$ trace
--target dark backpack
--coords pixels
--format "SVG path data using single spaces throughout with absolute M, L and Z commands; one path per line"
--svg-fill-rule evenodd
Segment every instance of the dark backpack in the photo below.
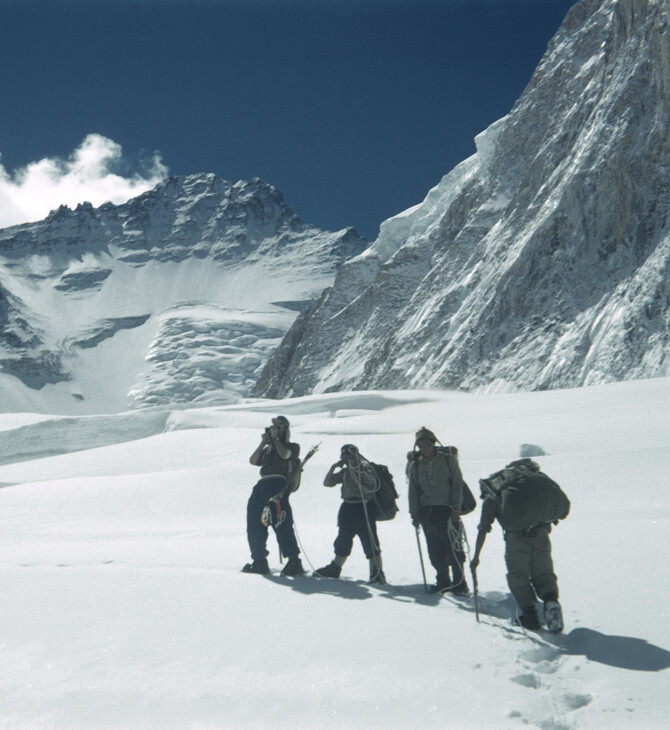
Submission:
M 476 509 L 477 503 L 473 493 L 465 481 L 464 480 L 463 499 L 462 504 L 460 512 L 461 515 L 467 515 L 471 513 Z
M 505 531 L 523 531 L 539 525 L 554 523 L 567 517 L 570 510 L 570 501 L 558 484 L 540 470 L 539 464 L 528 458 L 511 462 L 505 469 L 495 473 L 485 480 L 481 480 L 482 498 L 493 497 L 499 502 L 499 521 Z
M 399 497 L 395 487 L 393 478 L 386 466 L 372 463 L 372 465 L 379 481 L 379 487 L 373 497 L 377 510 L 376 521 L 385 521 L 392 520 L 396 515 L 399 510 L 396 501 Z

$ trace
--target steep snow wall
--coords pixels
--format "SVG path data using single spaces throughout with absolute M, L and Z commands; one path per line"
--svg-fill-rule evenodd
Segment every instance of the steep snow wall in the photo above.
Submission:
M 299 318 L 265 368 L 254 393 L 275 397 L 345 389 L 440 387 L 471 389 L 547 389 L 669 374 L 670 370 L 670 229 L 670 3 L 666 0 L 582 0 L 571 9 L 520 99 L 508 115 L 477 137 L 477 153 L 446 175 L 421 204 L 385 222 L 373 247 L 341 268 L 332 287 Z

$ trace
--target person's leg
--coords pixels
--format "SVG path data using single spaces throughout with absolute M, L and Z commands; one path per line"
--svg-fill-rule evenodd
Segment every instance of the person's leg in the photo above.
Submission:
M 386 582 L 382 567 L 382 559 L 376 525 L 376 520 L 377 510 L 374 502 L 368 502 L 355 505 L 358 508 L 355 522 L 356 532 L 361 542 L 365 554 L 369 562 L 369 583 L 385 584 Z
M 508 572 L 507 581 L 511 592 L 520 607 L 524 609 L 536 603 L 537 598 L 530 580 L 532 547 L 529 540 L 517 532 L 508 532 L 505 536 L 506 547 L 505 558 Z
M 530 571 L 530 577 L 536 593 L 542 601 L 558 600 L 559 592 L 557 578 L 554 571 L 548 527 L 539 527 L 534 530 L 531 539 L 532 549 Z
M 257 561 L 266 560 L 268 553 L 266 548 L 268 532 L 268 527 L 261 522 L 262 512 L 269 499 L 276 493 L 273 489 L 282 487 L 279 483 L 273 480 L 264 479 L 259 481 L 254 487 L 247 503 L 247 534 L 252 560 Z
M 469 589 L 466 578 L 465 569 L 465 563 L 466 557 L 463 548 L 463 532 L 464 528 L 461 519 L 455 524 L 450 516 L 449 518 L 448 529 L 449 540 L 450 539 L 452 582 L 452 592 L 458 595 L 469 595 Z
M 440 590 L 448 587 L 452 584 L 449 575 L 449 564 L 447 560 L 447 547 L 448 537 L 445 523 L 443 525 L 444 511 L 437 507 L 428 507 L 421 510 L 420 516 L 421 524 L 425 537 L 430 561 L 436 571 L 436 589 Z
M 357 505 L 351 503 L 343 502 L 338 513 L 338 534 L 333 544 L 335 555 L 346 559 L 352 553 L 354 538 L 357 532 Z
M 341 573 L 341 569 L 352 551 L 354 538 L 356 533 L 352 522 L 351 515 L 350 504 L 343 502 L 340 507 L 337 520 L 338 528 L 338 534 L 334 542 L 335 555 L 333 560 L 327 565 L 316 570 L 313 575 L 316 577 L 333 578 L 339 578 Z
M 280 501 L 280 505 L 283 516 L 281 524 L 276 525 L 274 529 L 279 547 L 283 556 L 287 558 L 297 557 L 300 552 L 295 535 L 292 511 L 289 499 L 289 494 L 284 494 Z
M 531 580 L 537 594 L 544 603 L 544 618 L 548 630 L 554 633 L 562 633 L 564 626 L 562 609 L 558 601 L 559 593 L 557 578 L 554 571 L 553 561 L 551 555 L 551 544 L 549 536 L 550 528 L 547 526 L 536 529 L 536 533 L 533 539 L 533 549 L 531 569 Z
M 376 506 L 373 502 L 369 502 L 365 505 L 361 503 L 354 505 L 357 509 L 353 523 L 355 529 L 364 551 L 366 557 L 370 560 L 381 552 L 377 531 L 376 522 Z

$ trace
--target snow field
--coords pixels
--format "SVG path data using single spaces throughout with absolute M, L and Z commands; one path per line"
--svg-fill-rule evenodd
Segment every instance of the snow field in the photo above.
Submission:
M 316 396 L 275 403 L 260 400 L 228 407 L 72 419 L 13 414 L 0 416 L 4 450 L 19 442 L 25 460 L 0 466 L 0 574 L 3 587 L 3 619 L 0 631 L 0 727 L 22 728 L 522 728 L 662 728 L 667 722 L 668 583 L 664 576 L 668 522 L 667 478 L 670 456 L 669 378 L 575 390 L 490 396 L 443 393 L 357 393 Z M 549 453 L 537 459 L 572 499 L 572 514 L 551 533 L 566 623 L 563 636 L 525 634 L 509 623 L 514 607 L 506 586 L 502 535 L 497 525 L 487 540 L 479 570 L 481 623 L 477 624 L 472 599 L 440 598 L 424 593 L 414 530 L 407 515 L 404 461 L 417 427 L 431 426 L 445 443 L 458 444 L 464 477 L 478 496 L 478 480 L 516 457 L 521 443 L 536 443 Z M 331 561 L 340 491 L 319 486 L 342 443 L 355 442 L 367 457 L 389 465 L 401 495 L 399 516 L 378 526 L 389 587 L 371 588 L 359 581 L 367 577 L 367 562 L 357 544 L 340 581 L 279 577 L 276 541 L 269 535 L 271 578 L 239 573 L 247 558 L 245 504 L 258 472 L 247 460 L 270 416 L 285 413 L 304 454 L 312 444 L 322 442 L 292 502 L 306 569 Z M 476 538 L 479 509 L 464 519 L 471 546 Z M 428 580 L 434 578 L 423 543 Z

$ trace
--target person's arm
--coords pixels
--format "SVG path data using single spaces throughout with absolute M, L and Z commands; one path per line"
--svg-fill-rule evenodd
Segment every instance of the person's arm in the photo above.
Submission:
M 271 438 L 270 433 L 270 429 L 263 432 L 262 438 L 260 443 L 250 457 L 249 461 L 253 465 L 258 467 L 261 463 L 261 458 L 262 452 L 264 448 L 269 442 Z
M 408 496 L 409 504 L 409 509 L 413 526 L 419 527 L 420 523 L 419 514 L 418 478 L 417 471 L 417 464 L 415 461 L 410 467 L 408 472 L 409 476 Z
M 496 502 L 491 499 L 485 499 L 482 505 L 481 517 L 475 547 L 475 552 L 470 564 L 471 568 L 474 570 L 478 567 L 480 555 L 484 545 L 487 535 L 491 530 L 496 514 Z
M 477 537 L 475 547 L 475 551 L 472 561 L 471 559 L 470 567 L 474 570 L 478 567 L 480 560 L 479 560 L 481 552 L 485 542 L 488 531 L 479 529 Z
M 344 461 L 338 461 L 331 466 L 324 480 L 323 485 L 326 487 L 333 487 L 337 484 L 342 482 L 342 471 L 338 472 L 338 474 L 335 474 L 335 470 L 339 468 L 341 470 L 344 465 Z

